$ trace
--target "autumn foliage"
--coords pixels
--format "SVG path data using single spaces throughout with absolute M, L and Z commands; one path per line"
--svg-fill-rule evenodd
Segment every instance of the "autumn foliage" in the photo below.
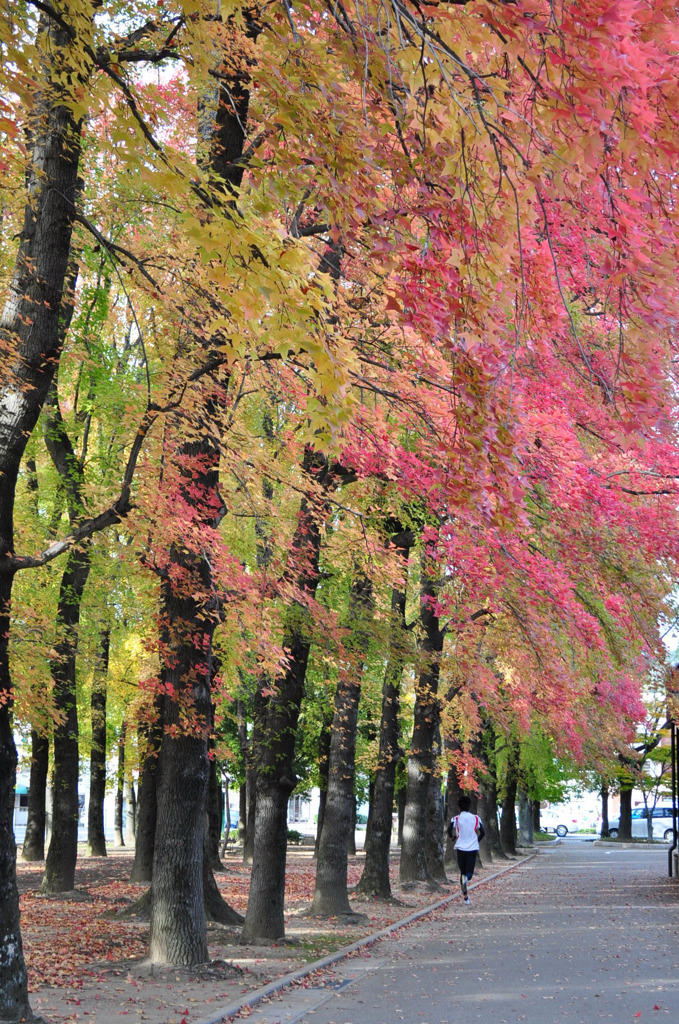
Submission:
M 0 169 L 4 187 L 0 274 L 6 302 L 1 325 L 0 462 L 5 483 L 0 510 L 0 577 L 5 583 L 2 688 L 7 772 L 14 774 L 12 726 L 45 734 L 63 725 L 66 705 L 89 700 L 101 626 L 111 629 L 109 728 L 161 726 L 165 755 L 174 742 L 194 751 L 206 787 L 208 754 L 265 791 L 264 756 L 247 765 L 247 735 L 269 752 L 278 729 L 279 801 L 295 788 L 305 729 L 320 730 L 339 679 L 360 675 L 364 741 L 357 754 L 368 774 L 378 770 L 379 690 L 393 637 L 393 594 L 407 590 L 412 635 L 402 650 L 403 687 L 422 702 L 423 610 L 433 612 L 443 636 L 434 706 L 444 734 L 435 772 L 453 767 L 468 789 L 484 785 L 483 736 L 547 737 L 552 751 L 605 771 L 643 716 L 642 683 L 663 658 L 658 623 L 668 612 L 677 569 L 676 325 L 679 314 L 674 179 L 679 147 L 674 4 L 661 0 L 618 0 L 425 3 L 372 0 L 354 9 L 320 2 L 255 4 L 190 0 L 135 4 L 25 1 L 0 23 L 3 77 L 0 117 Z M 57 139 L 74 166 L 67 231 L 43 237 L 50 170 L 40 155 Z M 66 641 L 61 561 L 86 549 L 90 576 Z M 356 651 L 348 597 L 357 578 L 371 580 L 371 624 Z M 52 682 L 65 642 L 79 667 L 65 704 Z M 40 274 L 40 245 L 54 244 L 63 266 L 48 290 Z M 391 539 L 412 533 L 410 563 Z M 410 728 L 406 700 L 401 719 L 406 746 Z

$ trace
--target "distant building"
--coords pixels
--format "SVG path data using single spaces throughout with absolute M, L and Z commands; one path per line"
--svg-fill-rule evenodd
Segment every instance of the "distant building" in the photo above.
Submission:
M 315 789 L 308 793 L 292 795 L 288 805 L 288 823 L 290 828 L 305 834 L 315 834 L 317 824 L 320 793 Z M 14 836 L 18 846 L 22 845 L 25 837 L 28 815 L 28 789 L 30 780 L 28 774 L 20 773 L 17 777 L 13 821 Z M 89 775 L 83 774 L 80 779 L 79 788 L 79 798 L 78 843 L 87 843 L 87 836 L 89 800 Z M 115 805 L 115 793 L 111 791 L 106 793 L 104 801 L 104 832 L 107 843 L 114 843 Z M 230 820 L 232 829 L 238 828 L 239 818 L 239 792 L 229 790 Z M 49 835 L 51 819 L 51 792 L 48 787 L 46 803 L 47 808 L 47 831 Z M 127 806 L 123 801 L 123 835 L 125 830 Z
M 27 774 L 19 773 L 17 777 L 13 821 L 13 827 L 16 844 L 21 847 L 25 837 L 28 814 L 28 792 L 30 779 Z M 78 843 L 87 843 L 87 829 L 89 798 L 89 775 L 83 775 L 79 782 L 78 805 L 79 812 L 78 823 Z M 114 841 L 115 795 L 111 792 L 106 794 L 104 802 L 104 830 L 106 841 L 110 843 Z M 46 800 L 46 831 L 49 836 L 51 821 L 51 791 L 48 786 Z M 126 808 L 124 801 L 123 806 L 123 829 L 125 824 Z

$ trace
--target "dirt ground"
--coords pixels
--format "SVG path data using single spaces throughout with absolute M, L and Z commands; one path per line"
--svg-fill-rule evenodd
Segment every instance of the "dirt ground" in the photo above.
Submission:
M 148 940 L 148 924 L 115 917 L 116 912 L 129 905 L 144 892 L 144 887 L 128 883 L 132 852 L 119 850 L 102 859 L 79 858 L 74 892 L 57 897 L 41 896 L 39 890 L 44 865 L 18 862 L 25 957 L 28 965 L 32 1009 L 53 1024 L 93 1021 L 97 1024 L 193 1024 L 221 1019 L 222 1011 L 239 1003 L 248 994 L 271 982 L 301 969 L 438 901 L 456 890 L 451 884 L 437 891 L 423 885 L 399 887 L 397 853 L 392 857 L 392 890 L 396 901 L 387 903 L 351 898 L 358 917 L 352 920 L 312 918 L 305 914 L 313 894 L 315 866 L 310 850 L 289 853 L 286 880 L 286 941 L 268 947 L 240 946 L 238 929 L 211 926 L 208 934 L 210 962 L 194 970 L 152 967 L 144 963 Z M 224 898 L 241 913 L 246 909 L 250 870 L 242 864 L 238 850 L 224 858 L 225 871 L 216 876 Z M 349 860 L 349 885 L 355 884 L 361 876 L 363 858 L 361 853 Z

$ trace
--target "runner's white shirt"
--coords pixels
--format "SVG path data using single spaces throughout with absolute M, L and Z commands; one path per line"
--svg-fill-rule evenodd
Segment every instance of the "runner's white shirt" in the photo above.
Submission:
M 454 847 L 457 850 L 468 852 L 478 850 L 479 848 L 479 843 L 476 831 L 481 822 L 479 817 L 469 812 L 462 812 L 453 818 L 453 823 L 457 837 Z

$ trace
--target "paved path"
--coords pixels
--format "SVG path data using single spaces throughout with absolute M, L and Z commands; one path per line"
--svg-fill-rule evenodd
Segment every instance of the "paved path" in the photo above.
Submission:
M 460 901 L 415 924 L 337 966 L 331 986 L 291 990 L 269 1004 L 254 1007 L 248 1024 L 351 1024 L 514 1024 L 592 1024 L 599 1021 L 658 1021 L 679 1022 L 679 882 L 667 878 L 667 848 L 637 851 L 569 841 L 541 853 L 515 870 L 471 892 L 472 906 L 467 909 Z

